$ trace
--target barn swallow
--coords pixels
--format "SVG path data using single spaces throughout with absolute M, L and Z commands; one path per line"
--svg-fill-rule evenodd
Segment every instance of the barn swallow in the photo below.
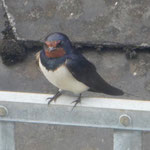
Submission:
M 80 102 L 81 102 L 81 94 L 85 91 L 89 91 L 107 94 L 110 95 L 119 96 L 124 94 L 125 93 L 121 90 L 108 84 L 97 72 L 95 66 L 90 62 L 80 53 L 75 50 L 72 45 L 70 40 L 69 39 L 65 34 L 59 33 L 55 33 L 51 34 L 46 37 L 44 47 L 39 56 L 39 66 L 42 72 L 48 80 L 50 82 L 55 86 L 58 88 L 58 92 L 52 97 L 48 99 L 48 105 L 51 101 L 55 101 L 61 94 L 62 90 L 70 91 L 78 95 L 78 99 L 72 102 L 75 103 L 75 104 L 73 108 Z

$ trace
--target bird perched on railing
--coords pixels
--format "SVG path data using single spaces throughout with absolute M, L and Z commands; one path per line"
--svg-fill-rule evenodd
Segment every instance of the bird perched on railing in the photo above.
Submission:
M 69 39 L 65 34 L 59 33 L 53 33 L 46 37 L 44 47 L 42 51 L 39 54 L 38 60 L 39 66 L 42 72 L 48 80 L 50 82 L 55 86 L 58 88 L 58 92 L 52 97 L 47 99 L 49 100 L 48 105 L 51 101 L 55 101 L 61 94 L 62 90 L 70 91 L 76 94 L 78 94 L 78 96 L 77 100 L 73 101 L 75 103 L 74 108 L 80 101 L 81 103 L 81 94 L 85 91 L 89 91 L 107 94 L 110 95 L 119 96 L 124 94 L 125 93 L 121 90 L 112 86 L 105 81 L 97 72 L 95 66 L 85 58 L 82 54 L 78 52 L 73 48 L 71 43 Z

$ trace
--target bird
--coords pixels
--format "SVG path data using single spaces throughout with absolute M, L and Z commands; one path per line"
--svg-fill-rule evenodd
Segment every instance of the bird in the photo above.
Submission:
M 120 96 L 124 94 L 124 93 L 121 89 L 114 87 L 108 83 L 100 76 L 96 70 L 96 67 L 89 61 L 78 51 L 73 47 L 71 42 L 67 35 L 66 35 L 62 33 L 56 32 L 48 35 L 45 39 L 43 49 L 38 54 L 38 64 L 42 73 L 43 73 L 47 80 L 54 85 L 54 86 L 58 88 L 58 90 L 54 96 L 52 97 L 47 98 L 49 105 L 52 101 L 56 101 L 57 98 L 62 95 L 62 91 L 69 91 L 77 95 L 78 95 L 77 99 L 71 103 L 75 103 L 73 107 L 74 108 L 77 104 L 81 102 L 81 96 L 83 92 L 88 91 L 107 94 L 107 95 Z

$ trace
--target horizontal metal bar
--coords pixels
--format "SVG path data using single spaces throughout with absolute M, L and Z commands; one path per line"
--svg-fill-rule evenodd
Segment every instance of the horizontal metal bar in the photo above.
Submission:
M 94 127 L 107 128 L 122 129 L 133 130 L 145 130 L 150 131 L 150 122 L 149 118 L 150 114 L 150 101 L 145 101 L 118 99 L 96 98 L 82 98 L 82 103 L 80 104 L 72 111 L 72 106 L 71 102 L 76 99 L 76 97 L 62 96 L 57 100 L 56 104 L 52 103 L 49 107 L 45 99 L 50 95 L 42 94 L 25 93 L 5 92 L 0 92 L 0 105 L 7 109 L 6 111 L 6 115 L 3 114 L 0 118 L 1 121 L 9 121 L 24 122 L 37 123 L 56 124 L 61 125 L 84 126 Z

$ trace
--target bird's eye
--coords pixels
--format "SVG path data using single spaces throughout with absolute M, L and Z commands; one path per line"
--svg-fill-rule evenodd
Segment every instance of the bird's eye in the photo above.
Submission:
M 63 45 L 63 41 L 59 41 L 59 44 L 58 42 L 57 47 L 61 47 Z

